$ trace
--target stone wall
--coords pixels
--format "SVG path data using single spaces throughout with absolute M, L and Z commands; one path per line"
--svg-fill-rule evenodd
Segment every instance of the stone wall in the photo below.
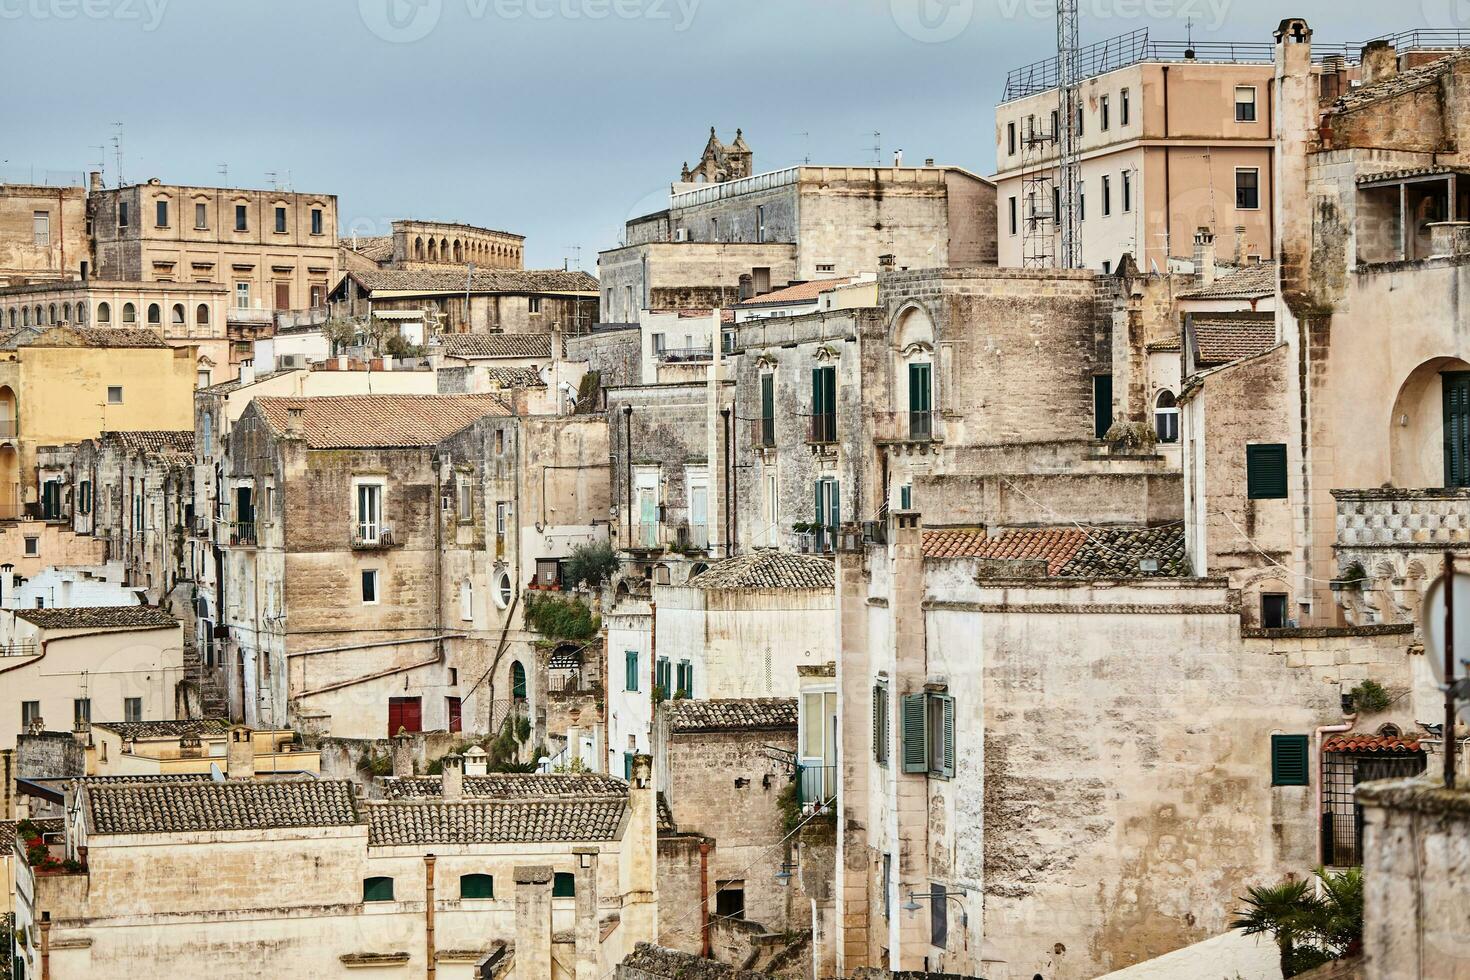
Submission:
M 587 363 L 589 372 L 598 372 L 600 385 L 605 388 L 639 383 L 641 376 L 641 330 L 635 324 L 613 329 L 602 329 L 583 335 L 567 338 L 567 360 Z
M 81 278 L 83 265 L 90 266 L 90 247 L 87 232 L 86 194 L 83 188 L 0 184 L 0 284 L 17 285 L 32 281 Z M 43 242 L 36 233 L 36 216 L 45 213 L 47 234 Z
M 633 951 L 616 969 L 617 980 L 772 980 L 768 974 L 742 970 L 688 953 L 640 942 Z

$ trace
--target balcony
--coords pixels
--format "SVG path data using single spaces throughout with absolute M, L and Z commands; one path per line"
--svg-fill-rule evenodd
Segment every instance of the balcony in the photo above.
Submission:
M 805 421 L 806 441 L 813 445 L 829 445 L 837 442 L 837 417 L 835 412 L 828 412 L 803 416 Z
M 817 759 L 804 759 L 797 762 L 797 788 L 798 802 L 804 814 L 825 809 L 837 799 L 838 789 L 837 768 L 835 764 L 830 764 Z
M 874 413 L 875 439 L 878 443 L 920 445 L 943 442 L 937 430 L 937 413 L 932 410 Z
M 664 363 L 685 363 L 711 360 L 713 353 L 711 345 L 680 348 L 665 348 L 655 352 L 657 359 Z
M 328 320 L 328 308 L 324 306 L 318 306 L 300 310 L 278 310 L 274 312 L 274 321 L 277 331 L 289 331 L 295 329 L 302 329 L 319 326 Z
M 1332 490 L 1336 503 L 1335 580 L 1332 584 L 1334 595 L 1348 622 L 1354 625 L 1379 625 L 1417 622 L 1424 593 L 1442 568 L 1441 554 L 1448 549 L 1463 554 L 1470 552 L 1470 488 L 1400 489 Z
M 775 417 L 760 417 L 742 420 L 750 427 L 750 442 L 753 448 L 762 450 L 774 448 L 776 443 L 775 434 Z
M 0 440 L 12 440 L 18 437 L 18 422 L 13 418 L 7 419 L 0 419 Z
M 5 645 L 0 645 L 0 658 L 14 657 L 19 658 L 36 656 L 39 652 L 38 646 L 33 643 L 13 643 Z
M 660 540 L 660 523 L 635 523 L 630 526 L 629 548 L 635 550 L 654 550 L 663 546 Z
M 385 550 L 396 546 L 393 528 L 387 525 L 378 526 L 358 525 L 353 533 L 351 546 L 353 550 L 362 551 Z
M 229 542 L 231 546 L 248 547 L 257 547 L 257 524 L 253 521 L 237 521 L 229 524 Z

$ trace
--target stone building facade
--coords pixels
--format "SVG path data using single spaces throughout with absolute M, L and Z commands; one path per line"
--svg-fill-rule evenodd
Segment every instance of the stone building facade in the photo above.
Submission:
M 332 316 L 362 321 L 375 315 L 418 325 L 420 344 L 439 334 L 474 333 L 549 334 L 557 330 L 569 335 L 589 331 L 598 318 L 598 281 L 587 273 L 556 270 L 503 270 L 449 271 L 429 266 L 417 270 L 350 270 L 331 292 Z
M 404 219 L 393 221 L 391 235 L 361 238 L 355 235 L 341 240 L 344 271 L 370 271 L 376 269 L 439 269 L 470 266 L 483 269 L 522 269 L 524 236 L 465 224 Z
M 728 146 L 718 139 L 715 129 L 712 125 L 707 143 L 696 166 L 692 169 L 685 163 L 682 169 L 680 179 L 682 183 L 691 184 L 718 183 L 751 176 L 753 172 L 753 154 L 743 137 L 743 131 L 737 128 L 735 138 Z
M 87 223 L 86 191 L 80 186 L 43 186 L 19 184 L 0 184 L 0 285 L 23 285 L 29 283 L 86 279 L 93 269 Z

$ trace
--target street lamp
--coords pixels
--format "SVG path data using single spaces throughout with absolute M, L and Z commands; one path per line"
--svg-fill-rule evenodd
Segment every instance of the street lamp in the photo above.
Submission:
M 938 899 L 961 901 L 961 924 L 967 927 L 968 923 L 967 911 L 963 907 L 963 903 L 967 896 L 968 890 L 963 886 L 958 886 L 954 891 L 943 891 L 935 889 L 925 892 L 909 889 L 908 900 L 900 907 L 903 911 L 912 913 L 918 911 L 922 908 L 920 901 L 932 901 Z

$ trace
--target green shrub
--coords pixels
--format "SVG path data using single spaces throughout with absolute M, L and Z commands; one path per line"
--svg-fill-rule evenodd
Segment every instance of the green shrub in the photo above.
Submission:
M 610 580 L 619 567 L 618 557 L 610 542 L 600 541 L 574 547 L 564 566 L 564 586 L 575 588 L 585 585 L 590 589 L 597 589 Z
M 587 641 L 596 636 L 601 627 L 601 621 L 584 601 L 576 597 L 531 593 L 526 597 L 525 616 L 528 624 L 545 638 L 553 640 Z
M 1377 713 L 1387 710 L 1393 699 L 1381 685 L 1370 679 L 1365 679 L 1349 693 L 1357 712 L 1367 714 Z

